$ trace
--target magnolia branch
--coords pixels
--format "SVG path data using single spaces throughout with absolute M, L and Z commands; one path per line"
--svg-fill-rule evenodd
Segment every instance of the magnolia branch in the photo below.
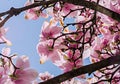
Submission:
M 86 7 L 100 12 L 116 20 L 119 22 L 120 22 L 120 14 L 117 13 L 113 11 L 102 6 L 97 4 L 97 3 L 83 0 L 64 0 L 64 2 L 66 2 L 77 5 L 84 6 Z
M 111 11 L 111 10 L 97 4 L 98 3 L 83 0 L 51 0 L 49 1 L 42 1 L 35 3 L 31 4 L 31 5 L 19 8 L 13 8 L 13 7 L 9 10 L 5 12 L 0 13 L 0 17 L 7 15 L 13 17 L 11 16 L 15 15 L 16 17 L 18 15 L 22 12 L 29 9 L 40 6 L 44 6 L 45 7 L 51 5 L 53 5 L 58 2 L 64 2 L 71 3 L 76 5 L 85 6 L 86 7 L 100 12 L 116 20 L 119 22 L 120 22 L 120 14 L 116 13 L 117 12 Z M 0 23 L 0 27 L 2 27 L 8 19 L 10 19 L 10 17 L 8 18 L 6 17 L 7 20 L 5 20 L 5 21 Z
M 120 64 L 120 55 L 116 56 L 113 56 L 109 58 L 103 60 L 99 62 L 94 63 L 89 65 L 84 66 L 79 68 L 65 73 L 55 77 L 44 82 L 38 83 L 41 84 L 58 84 L 62 82 L 72 78 L 75 77 L 80 76 L 78 75 L 86 74 L 86 73 L 90 74 L 95 71 L 98 70 L 99 70 L 105 67 L 115 64 Z

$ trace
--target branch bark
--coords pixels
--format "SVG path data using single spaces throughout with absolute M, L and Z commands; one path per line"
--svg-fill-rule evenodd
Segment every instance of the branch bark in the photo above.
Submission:
M 83 0 L 51 0 L 49 1 L 41 1 L 38 3 L 31 4 L 31 5 L 19 8 L 13 8 L 13 7 L 9 10 L 5 12 L 0 13 L 0 17 L 4 16 L 5 15 L 11 14 L 16 16 L 17 15 L 24 11 L 29 9 L 32 8 L 39 6 L 43 6 L 53 4 L 59 1 L 65 2 L 77 5 L 84 6 L 91 9 L 95 10 L 104 14 L 118 21 L 119 23 L 120 21 L 120 14 L 117 13 L 111 10 L 97 4 L 98 3 L 92 2 L 91 2 Z
M 94 63 L 89 65 L 84 66 L 79 68 L 65 73 L 55 77 L 44 82 L 38 83 L 41 84 L 58 84 L 62 82 L 77 76 L 88 73 L 89 74 L 90 74 L 95 71 L 103 68 L 114 64 L 120 64 L 120 55 L 116 56 L 110 57 L 99 62 Z

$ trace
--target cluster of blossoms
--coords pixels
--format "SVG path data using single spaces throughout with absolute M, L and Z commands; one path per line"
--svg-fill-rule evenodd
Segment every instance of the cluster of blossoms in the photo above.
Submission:
M 92 10 L 83 6 L 73 5 L 75 4 L 65 3 L 64 0 L 53 4 L 49 4 L 44 6 L 37 7 L 30 9 L 26 10 L 25 14 L 25 18 L 35 20 L 41 17 L 50 19 L 48 20 L 50 21 L 45 21 L 42 26 L 41 29 L 40 39 L 38 44 L 37 47 L 37 51 L 40 56 L 40 62 L 42 65 L 45 61 L 50 60 L 57 66 L 62 70 L 65 72 L 67 72 L 81 67 L 85 65 L 83 63 L 86 58 L 89 58 L 90 62 L 93 63 L 98 62 L 104 59 L 108 58 L 112 56 L 116 56 L 120 54 L 120 23 L 105 15 L 98 12 L 94 10 Z M 14 64 L 12 60 L 13 60 L 15 55 L 10 55 L 10 49 L 5 47 L 2 51 L 0 61 L 0 84 L 30 84 L 34 83 L 35 84 L 39 84 L 37 83 L 39 82 L 34 80 L 38 77 L 38 73 L 35 70 L 30 68 L 28 57 L 24 56 L 18 57 L 17 61 L 16 59 L 16 64 Z M 61 83 L 62 84 L 89 84 L 93 83 L 98 84 L 106 84 L 106 82 L 110 82 L 112 84 L 119 84 L 120 82 L 120 66 L 116 64 L 104 68 L 97 71 L 92 74 L 94 75 L 90 78 L 86 77 L 86 75 L 81 75 L 76 78 L 71 79 Z M 91 2 L 95 2 L 119 14 L 120 14 L 120 0 L 90 0 Z M 5 38 L 6 29 L 2 28 L 0 28 L 0 43 L 5 43 L 10 44 L 10 41 Z M 44 73 L 40 73 L 39 76 L 40 82 L 46 81 L 47 80 L 54 77 L 53 76 L 47 72 Z M 25 4 L 25 6 L 28 6 L 34 3 L 38 3 L 31 0 L 28 0 Z M 71 20 L 71 22 L 68 21 Z M 83 80 L 78 80 L 81 79 Z
M 30 65 L 29 60 L 27 56 L 16 57 L 15 53 L 14 55 L 10 55 L 10 48 L 3 48 L 2 53 L 0 54 L 2 57 L 0 59 L 0 84 L 32 84 L 32 81 L 36 79 L 38 75 L 37 71 L 33 69 L 30 68 Z M 13 62 L 13 58 L 14 60 L 17 59 L 15 65 Z
M 44 22 L 41 33 L 40 37 L 40 41 L 37 47 L 39 53 L 41 57 L 41 63 L 47 59 L 53 60 L 52 61 L 52 62 L 65 72 L 78 68 L 82 66 L 83 66 L 83 62 L 85 58 L 89 58 L 91 61 L 91 63 L 97 62 L 112 56 L 115 56 L 120 54 L 120 23 L 112 19 L 111 18 L 100 13 L 96 13 L 95 11 L 85 8 L 81 6 L 77 6 L 72 4 L 67 3 L 61 4 L 63 3 L 56 3 L 55 7 L 51 7 L 46 10 L 48 15 L 52 17 L 49 23 L 48 22 Z M 120 76 L 117 74 L 120 74 L 119 70 L 119 66 L 118 65 L 114 65 L 105 68 L 94 73 L 94 77 L 88 82 L 87 80 L 86 84 L 91 83 L 89 82 L 94 83 L 94 82 L 103 84 L 107 82 L 112 82 L 112 84 L 119 84 L 120 80 Z M 118 13 L 119 13 L 120 8 L 119 0 L 113 0 L 115 1 L 109 0 L 110 1 L 100 0 L 100 5 L 104 6 Z M 68 18 L 73 18 L 74 22 L 70 24 L 65 21 Z M 85 75 L 83 75 L 77 78 L 81 78 L 86 79 Z M 75 25 L 74 27 L 70 27 L 70 25 Z M 93 22 L 96 21 L 95 23 Z M 96 82 L 99 81 L 101 82 Z M 64 83 L 67 84 L 69 83 Z
M 57 66 L 65 72 L 78 68 L 84 65 L 83 63 L 84 59 L 89 58 L 91 62 L 92 63 L 100 61 L 109 57 L 119 55 L 120 53 L 120 23 L 105 15 L 97 12 L 88 8 L 81 6 L 71 4 L 67 3 L 58 2 L 52 6 L 51 5 L 49 6 L 48 4 L 47 8 L 42 7 L 38 8 L 38 7 L 31 9 L 27 10 L 26 13 L 27 19 L 37 19 L 40 17 L 50 18 L 49 22 L 45 21 L 43 24 L 41 29 L 40 40 L 37 46 L 37 50 L 40 56 L 40 62 L 41 64 L 45 62 L 45 61 L 49 59 Z M 112 82 L 112 84 L 119 84 L 120 82 L 120 78 L 119 73 L 120 75 L 119 69 L 119 65 L 113 65 L 100 70 L 99 70 L 94 73 L 93 72 L 94 77 L 85 83 L 84 84 L 94 83 L 95 82 L 100 84 L 104 84 L 107 82 Z M 99 4 L 115 12 L 120 14 L 120 0 L 99 0 Z M 73 84 L 73 82 L 76 82 L 75 84 L 79 84 L 77 82 L 81 83 L 82 84 L 82 82 L 73 79 L 71 80 L 72 82 L 71 83 L 67 81 L 61 84 Z M 87 76 L 83 75 L 78 77 L 79 78 L 86 79 L 86 77 Z M 68 19 L 72 18 L 71 23 L 67 22 L 67 18 Z M 97 0 L 90 0 L 96 2 L 98 3 Z

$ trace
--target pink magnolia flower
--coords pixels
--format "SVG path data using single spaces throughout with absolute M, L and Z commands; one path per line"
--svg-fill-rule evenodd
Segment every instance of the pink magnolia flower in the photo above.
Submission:
M 3 75 L 2 79 L 1 77 L 0 80 L 0 84 L 15 84 L 8 75 Z
M 120 72 L 116 72 L 112 80 L 112 84 L 119 84 L 120 82 Z
M 48 39 L 57 37 L 60 33 L 62 29 L 61 27 L 56 26 L 56 22 L 55 24 L 51 22 L 50 23 L 46 22 L 44 22 L 42 28 L 42 33 L 40 37 L 41 37 L 41 40 L 45 41 L 43 40 L 48 40 Z
M 25 14 L 25 19 L 29 19 L 32 20 L 30 19 L 34 20 L 39 19 L 37 18 L 41 17 L 47 18 L 48 17 L 47 14 L 46 14 L 43 12 L 39 10 L 41 9 L 37 8 L 33 8 L 28 10 L 27 10 Z
M 2 67 L 0 67 L 0 79 L 4 74 L 4 68 Z
M 44 72 L 46 73 L 41 73 L 39 74 L 39 78 L 42 82 L 52 78 L 55 77 L 48 72 Z
M 83 53 L 83 59 L 85 59 L 89 57 L 90 57 L 91 51 L 91 47 L 86 47 L 86 48 Z
M 46 9 L 46 11 L 49 16 L 53 16 L 53 17 L 57 15 L 57 17 L 60 13 L 60 11 L 61 7 L 59 2 L 58 2 L 53 6 L 55 7 L 50 7 Z
M 103 34 L 99 37 L 100 36 L 96 37 L 95 38 L 95 39 L 92 44 L 94 46 L 92 46 L 94 50 L 99 50 L 100 51 L 112 42 L 113 36 L 110 32 L 109 30 L 108 32 L 106 28 L 105 30 L 107 31 L 101 30 Z M 100 45 L 102 46 L 99 46 Z
M 34 20 L 38 19 L 40 16 L 46 18 L 47 18 L 47 14 L 42 12 L 39 7 L 35 7 L 35 8 L 28 9 L 25 14 L 25 19 L 29 19 L 32 20 L 30 19 Z M 28 1 L 27 1 L 25 5 L 26 6 L 33 4 L 32 2 Z
M 72 59 L 71 58 L 74 60 L 77 59 L 80 55 L 80 51 L 79 50 L 75 50 L 75 52 L 71 51 L 73 50 L 68 50 L 70 51 L 66 52 L 68 56 L 68 59 Z
M 11 52 L 11 49 L 9 48 L 5 48 L 5 46 L 2 50 L 2 54 L 6 56 L 9 56 Z
M 61 15 L 65 15 L 64 16 L 68 14 L 71 10 L 74 10 L 78 8 L 78 6 L 72 4 L 66 3 L 65 3 L 62 9 Z M 74 16 L 78 15 L 79 12 L 77 11 L 72 12 L 69 16 Z
M 100 2 L 100 5 L 107 7 L 105 8 L 110 8 L 110 1 L 112 0 L 100 0 L 99 4 Z
M 4 56 L 0 58 L 0 84 L 5 84 L 9 83 L 10 84 L 14 84 L 14 82 L 12 82 L 10 77 L 9 76 L 11 72 L 13 69 L 13 68 L 10 61 L 7 57 L 8 57 L 9 57 L 10 53 L 10 48 L 3 48 L 2 51 L 2 53 L 0 54 L 4 55 Z M 4 57 L 5 55 L 6 57 Z
M 12 44 L 5 36 L 5 35 L 7 31 L 7 29 L 6 29 L 2 27 L 1 29 L 0 27 L 0 42 L 4 42 L 8 45 L 12 45 Z
M 74 78 L 71 79 L 66 81 L 65 81 L 59 84 L 91 84 L 89 82 L 85 80 L 81 80 Z
M 76 37 L 78 36 L 69 35 L 68 37 L 66 36 L 65 40 L 64 38 L 64 43 L 62 44 L 64 44 L 69 48 L 77 48 L 78 46 L 79 45 L 74 42 L 68 42 L 71 41 L 78 39 Z
M 120 34 L 119 33 L 115 35 L 114 38 L 114 42 L 119 42 L 120 40 Z
M 120 1 L 118 0 L 111 0 L 110 3 L 110 9 L 111 9 L 116 12 L 120 14 Z
M 93 41 L 93 45 L 91 49 L 91 56 L 94 57 L 98 57 L 99 55 L 100 54 L 95 51 L 101 51 L 102 47 L 101 49 L 101 46 L 97 46 L 100 45 L 100 38 L 97 38 L 96 36 L 94 43 Z
M 54 47 L 52 47 L 53 43 L 54 42 L 50 40 L 50 41 L 41 42 L 37 45 L 37 49 L 40 56 L 46 56 L 54 62 L 55 62 L 55 61 L 60 59 L 58 52 L 58 45 L 55 44 Z
M 61 61 L 60 64 L 58 63 L 58 64 L 56 64 L 57 66 L 60 67 L 64 72 L 68 72 L 69 71 L 81 67 L 83 65 L 83 60 L 79 58 L 78 60 L 76 60 L 79 57 L 80 53 L 79 50 L 76 50 L 75 52 L 72 51 L 72 50 L 69 51 L 66 54 L 63 54 L 63 59 L 60 59 Z M 78 78 L 85 78 L 85 75 L 78 76 Z M 63 60 L 64 59 L 64 61 Z M 74 54 L 73 54 L 74 53 Z M 62 55 L 62 54 L 61 54 Z M 76 60 L 76 61 L 75 60 Z
M 2 66 L 4 70 L 3 74 L 4 72 L 4 75 L 8 75 L 8 74 L 12 73 L 13 69 L 14 69 L 11 63 L 9 57 L 10 59 L 10 48 L 3 48 L 2 51 L 1 55 L 2 54 L 3 55 L 0 60 L 1 63 L 0 66 Z M 13 59 L 12 57 L 11 60 Z M 8 57 L 8 58 L 7 59 L 7 57 Z
M 11 75 L 11 80 L 16 84 L 31 84 L 31 82 L 37 78 L 38 74 L 36 71 L 36 70 L 30 68 L 29 60 L 28 57 L 24 56 L 23 56 L 19 58 L 18 58 L 16 62 L 16 67 L 20 69 L 16 69 L 15 74 L 16 75 L 12 74 L 14 75 Z
M 8 29 L 6 29 L 2 27 L 1 29 L 0 27 L 0 37 L 4 36 L 6 34 L 7 30 Z
M 77 23 L 81 23 L 77 25 L 77 27 L 78 29 L 82 27 L 82 22 L 83 24 L 86 20 L 85 16 L 77 16 L 75 19 L 76 24 Z
M 77 60 L 75 63 L 71 61 L 67 61 L 60 66 L 59 67 L 65 72 L 67 72 L 74 69 L 81 67 L 83 65 L 82 60 Z

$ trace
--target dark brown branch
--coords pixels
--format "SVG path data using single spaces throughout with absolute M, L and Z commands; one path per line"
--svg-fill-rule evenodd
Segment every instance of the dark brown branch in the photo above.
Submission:
M 22 12 L 31 8 L 33 8 L 39 6 L 45 6 L 46 5 L 47 6 L 55 3 L 59 1 L 64 2 L 71 3 L 77 5 L 84 6 L 91 9 L 98 11 L 114 19 L 120 22 L 120 14 L 117 13 L 112 11 L 111 10 L 97 4 L 98 3 L 92 2 L 91 2 L 83 0 L 52 0 L 48 1 L 41 1 L 37 3 L 31 4 L 31 5 L 19 8 L 13 8 L 13 7 L 9 10 L 5 12 L 1 13 L 0 12 L 0 17 L 4 16 L 5 15 L 10 14 L 12 11 L 13 15 L 17 15 Z
M 9 10 L 5 12 L 0 13 L 0 17 L 5 16 L 3 15 L 11 14 L 12 11 L 13 15 L 17 15 L 22 12 L 26 10 L 40 6 L 45 6 L 46 4 L 46 6 L 51 4 L 55 4 L 54 3 L 58 2 L 58 0 L 51 0 L 49 1 L 41 1 L 38 3 L 34 3 L 30 5 L 23 7 L 19 8 L 15 8 L 13 7 Z
M 0 21 L 0 27 L 1 27 L 14 15 L 10 15 L 10 14 L 6 17 L 5 18 L 1 23 Z
M 62 82 L 77 76 L 88 73 L 89 74 L 90 74 L 95 71 L 108 66 L 115 64 L 120 64 L 120 56 L 119 55 L 117 56 L 113 56 L 109 58 L 103 60 L 99 62 L 84 66 L 74 70 L 68 72 L 55 77 L 44 82 L 38 83 L 41 84 L 58 84 Z

